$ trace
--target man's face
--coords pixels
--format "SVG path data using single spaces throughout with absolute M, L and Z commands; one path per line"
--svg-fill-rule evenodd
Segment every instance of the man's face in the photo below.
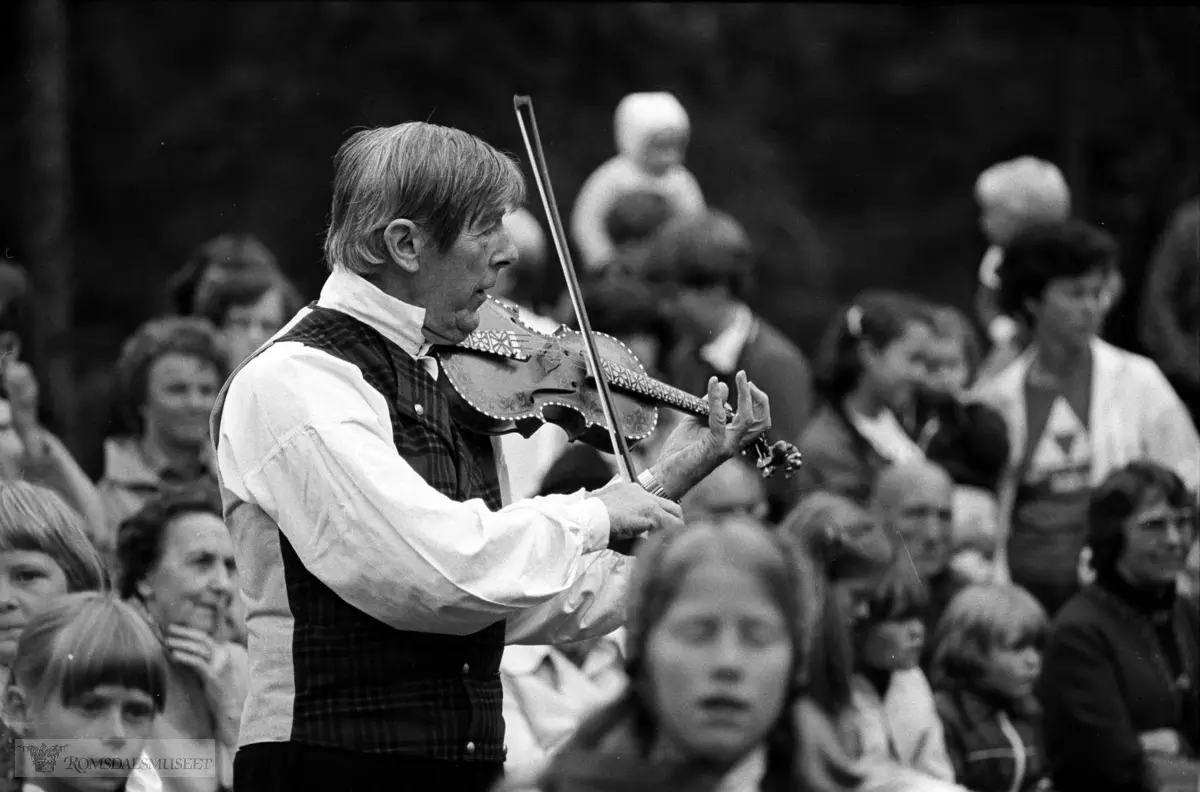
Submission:
M 1112 278 L 1109 272 L 1101 269 L 1077 277 L 1052 279 L 1045 288 L 1041 300 L 1030 304 L 1037 335 L 1071 348 L 1080 348 L 1086 345 L 1099 334 L 1112 301 Z
M 445 252 L 438 252 L 431 242 L 421 250 L 418 278 L 425 296 L 424 305 L 426 312 L 424 329 L 427 338 L 434 343 L 458 344 L 478 328 L 479 322 L 478 312 L 485 302 L 488 290 L 494 287 L 502 270 L 517 262 L 518 253 L 500 217 L 464 230 L 456 241 Z
M 221 327 L 221 337 L 230 360 L 229 365 L 232 370 L 252 354 L 287 322 L 283 292 L 277 288 L 271 288 L 251 304 L 231 306 Z
M 894 537 L 903 543 L 921 579 L 925 581 L 942 570 L 947 564 L 952 518 L 952 486 L 949 480 L 930 471 L 928 475 L 915 476 L 895 497 L 895 501 L 886 506 L 885 518 L 894 533 Z

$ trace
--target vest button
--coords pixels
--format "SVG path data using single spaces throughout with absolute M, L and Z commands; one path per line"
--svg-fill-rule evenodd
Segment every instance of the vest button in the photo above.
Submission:
M 425 411 L 423 406 L 418 403 L 414 405 L 414 412 L 419 416 L 423 416 Z
M 465 747 L 468 754 L 474 754 L 475 750 L 475 744 L 472 742 L 468 742 Z
M 462 667 L 462 671 L 463 675 L 465 675 L 469 674 L 470 670 L 470 665 L 465 663 Z

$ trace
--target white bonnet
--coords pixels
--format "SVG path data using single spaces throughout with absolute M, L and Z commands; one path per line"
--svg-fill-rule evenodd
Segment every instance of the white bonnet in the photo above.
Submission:
M 688 114 L 675 96 L 667 92 L 644 92 L 630 94 L 624 97 L 618 105 L 614 117 L 614 127 L 617 150 L 624 155 L 638 155 L 651 135 L 667 130 L 691 131 Z
M 1070 213 L 1070 192 L 1061 170 L 1052 163 L 1030 156 L 1025 156 L 991 166 L 978 177 L 975 187 L 977 200 L 982 204 L 999 204 L 1031 220 L 1046 222 L 1057 222 L 1067 219 Z

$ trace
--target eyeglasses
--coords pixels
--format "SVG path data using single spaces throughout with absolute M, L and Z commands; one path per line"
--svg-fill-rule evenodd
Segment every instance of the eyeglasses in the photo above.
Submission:
M 1136 520 L 1134 524 L 1140 529 L 1151 535 L 1161 538 L 1165 537 L 1170 529 L 1174 528 L 1180 537 L 1185 539 L 1190 538 L 1196 531 L 1196 511 L 1192 509 L 1181 509 L 1173 512 L 1159 514 Z

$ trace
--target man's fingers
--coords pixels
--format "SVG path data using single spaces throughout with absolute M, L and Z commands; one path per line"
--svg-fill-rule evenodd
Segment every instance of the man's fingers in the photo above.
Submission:
M 678 520 L 683 520 L 682 505 L 666 499 L 659 498 L 657 505 L 661 510 L 665 512 L 672 518 Z
M 736 388 L 737 386 L 739 411 L 741 413 L 747 413 L 747 418 L 751 421 L 755 420 L 757 413 L 756 406 L 752 394 L 751 385 L 744 370 L 740 370 L 735 377 Z

